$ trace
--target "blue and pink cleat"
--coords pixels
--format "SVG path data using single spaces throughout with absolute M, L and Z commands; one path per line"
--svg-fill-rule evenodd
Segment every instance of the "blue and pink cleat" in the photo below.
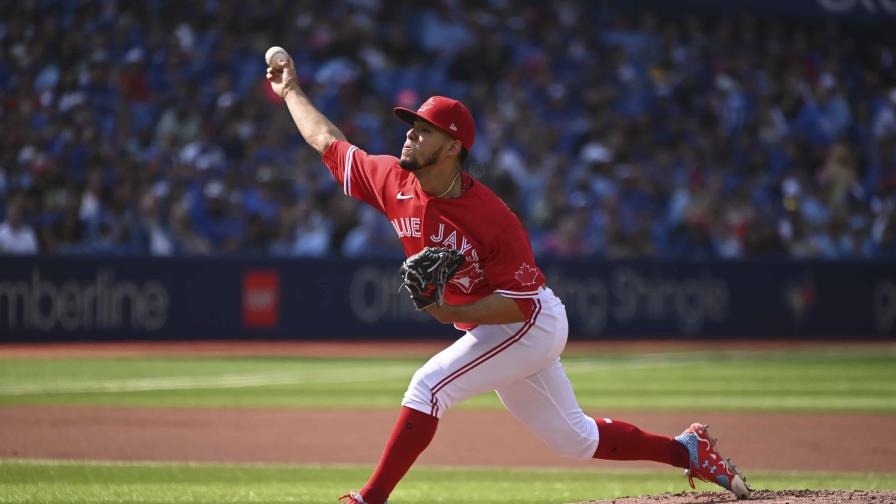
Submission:
M 346 494 L 339 497 L 339 504 L 367 504 L 359 493 L 353 490 Z M 388 504 L 388 500 L 387 502 L 383 504 Z
M 693 478 L 717 484 L 730 491 L 739 499 L 745 499 L 749 497 L 752 489 L 747 485 L 745 477 L 738 472 L 734 464 L 728 459 L 722 458 L 716 447 L 716 440 L 708 435 L 708 426 L 700 423 L 694 423 L 680 435 L 674 438 L 688 449 L 690 456 L 690 468 L 685 471 L 691 487 L 695 488 Z

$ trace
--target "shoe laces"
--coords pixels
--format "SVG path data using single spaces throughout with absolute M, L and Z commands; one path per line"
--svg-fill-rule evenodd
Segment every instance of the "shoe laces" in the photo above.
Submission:
M 339 497 L 339 502 L 342 504 L 367 504 L 359 493 L 353 490 L 348 493 Z

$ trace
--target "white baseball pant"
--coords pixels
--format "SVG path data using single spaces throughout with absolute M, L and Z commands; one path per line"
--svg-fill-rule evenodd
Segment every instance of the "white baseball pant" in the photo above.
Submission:
M 494 390 L 511 414 L 528 426 L 555 451 L 565 456 L 582 460 L 591 458 L 596 451 L 599 437 L 597 425 L 593 419 L 585 415 L 578 403 L 559 358 L 565 346 L 568 335 L 568 324 L 564 305 L 550 289 L 542 287 L 539 291 L 532 316 L 524 323 L 479 326 L 466 333 L 454 343 L 433 357 L 414 374 L 401 405 L 441 418 L 445 410 L 475 395 Z

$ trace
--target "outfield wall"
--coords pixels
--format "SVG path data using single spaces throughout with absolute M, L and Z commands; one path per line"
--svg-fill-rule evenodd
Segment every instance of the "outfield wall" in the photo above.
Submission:
M 221 339 L 244 338 L 287 339 L 426 339 L 452 337 L 457 332 L 416 312 L 400 290 L 396 261 L 290 260 L 219 258 L 179 259 L 107 258 L 1 258 L 0 263 L 0 341 L 159 339 Z M 883 263 L 853 262 L 611 262 L 557 261 L 542 263 L 550 286 L 563 300 L 569 311 L 571 334 L 580 339 L 649 337 L 682 338 L 721 337 L 888 338 L 896 337 L 896 261 Z

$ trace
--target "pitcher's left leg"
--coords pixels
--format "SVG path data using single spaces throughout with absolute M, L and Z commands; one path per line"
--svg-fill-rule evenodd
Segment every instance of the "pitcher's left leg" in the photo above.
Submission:
M 553 331 L 532 329 L 535 325 L 552 327 L 559 316 L 547 310 L 543 313 L 539 302 L 537 308 L 525 323 L 481 326 L 466 334 L 431 359 L 415 373 L 402 402 L 401 412 L 375 471 L 361 491 L 361 499 L 367 504 L 382 504 L 425 449 L 435 434 L 440 417 L 446 409 L 472 396 L 493 390 L 499 385 L 515 381 L 542 368 L 552 355 L 557 356 L 562 346 Z

